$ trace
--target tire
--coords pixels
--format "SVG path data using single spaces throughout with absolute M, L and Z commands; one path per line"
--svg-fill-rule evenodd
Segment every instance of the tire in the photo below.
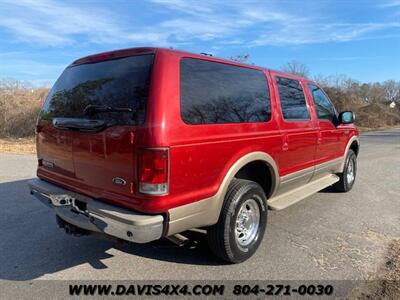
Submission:
M 357 170 L 357 157 L 353 150 L 350 149 L 348 152 L 345 163 L 343 173 L 336 174 L 339 176 L 340 180 L 336 183 L 333 186 L 336 191 L 341 192 L 347 192 L 351 190 L 354 184 L 356 178 Z
M 226 194 L 218 222 L 207 229 L 207 237 L 210 248 L 214 254 L 223 260 L 232 263 L 239 263 L 245 261 L 253 255 L 261 243 L 266 228 L 267 220 L 267 212 L 266 197 L 264 192 L 260 185 L 251 181 L 239 179 L 234 179 L 230 185 Z M 258 222 L 258 226 L 254 224 Z

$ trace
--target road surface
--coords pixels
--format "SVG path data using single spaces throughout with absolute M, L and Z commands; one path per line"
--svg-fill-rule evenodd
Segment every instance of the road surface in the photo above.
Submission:
M 358 176 L 353 190 L 345 195 L 326 191 L 320 192 L 282 211 L 270 211 L 267 230 L 263 242 L 254 257 L 240 265 L 227 265 L 214 258 L 208 249 L 203 234 L 194 234 L 191 247 L 177 247 L 166 240 L 162 240 L 143 245 L 117 243 L 92 237 L 70 237 L 56 226 L 54 215 L 28 193 L 27 181 L 35 176 L 35 155 L 14 155 L 0 154 L 0 279 L 11 280 L 56 279 L 151 279 L 260 279 L 264 280 L 335 279 L 363 279 L 375 273 L 385 262 L 384 257 L 390 242 L 400 236 L 400 128 L 385 131 L 365 133 L 361 138 L 361 148 L 358 163 Z

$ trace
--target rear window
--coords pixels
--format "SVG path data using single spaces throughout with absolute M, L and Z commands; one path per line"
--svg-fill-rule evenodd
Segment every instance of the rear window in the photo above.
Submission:
M 265 122 L 271 119 L 271 112 L 269 91 L 265 75 L 262 71 L 241 67 L 195 59 L 186 58 L 181 60 L 180 69 L 181 116 L 185 123 L 190 124 L 240 123 L 255 122 Z
M 41 119 L 45 119 L 50 120 L 55 117 L 95 119 L 99 119 L 104 121 L 109 125 L 136 125 L 144 123 L 151 74 L 151 70 L 154 58 L 153 54 L 129 57 L 73 66 L 67 68 L 58 79 L 51 90 L 47 98 L 41 113 Z M 90 105 L 107 106 L 115 108 L 129 108 L 133 111 L 107 112 L 98 112 L 89 116 L 84 113 L 85 108 Z

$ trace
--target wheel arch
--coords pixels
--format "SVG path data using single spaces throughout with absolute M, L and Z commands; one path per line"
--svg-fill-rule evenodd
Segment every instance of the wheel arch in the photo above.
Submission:
M 273 195 L 278 184 L 277 171 L 271 164 L 270 162 L 259 158 L 248 162 L 240 167 L 235 174 L 231 180 L 232 182 L 233 178 L 250 180 L 255 182 L 259 184 L 263 189 L 267 198 L 269 198 Z
M 356 140 L 354 140 L 351 144 L 349 148 L 350 149 L 354 151 L 355 152 L 356 156 L 358 156 L 359 150 L 359 142 Z
M 343 157 L 340 167 L 339 171 L 340 173 L 343 172 L 346 159 L 348 152 L 350 149 L 354 151 L 357 157 L 359 153 L 360 144 L 359 137 L 357 136 L 352 136 L 347 143 Z
M 188 229 L 207 226 L 217 223 L 222 207 L 226 193 L 230 184 L 240 170 L 252 163 L 256 162 L 265 165 L 271 173 L 271 186 L 267 196 L 272 197 L 275 193 L 279 184 L 279 176 L 277 164 L 273 158 L 269 154 L 259 151 L 248 153 L 242 156 L 233 163 L 225 173 L 225 175 L 216 194 L 209 198 L 204 199 L 169 210 L 169 227 L 167 233 L 169 235 L 181 232 Z

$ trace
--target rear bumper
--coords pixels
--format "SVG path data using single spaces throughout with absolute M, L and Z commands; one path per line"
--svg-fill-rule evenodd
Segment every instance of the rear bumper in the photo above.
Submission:
M 141 214 L 115 206 L 109 205 L 83 195 L 79 194 L 42 180 L 38 179 L 34 179 L 28 182 L 31 193 L 44 204 L 52 209 L 63 220 L 78 227 L 89 231 L 100 232 L 125 240 L 138 243 L 144 243 L 159 239 L 163 233 L 164 216 L 160 215 L 147 215 Z

